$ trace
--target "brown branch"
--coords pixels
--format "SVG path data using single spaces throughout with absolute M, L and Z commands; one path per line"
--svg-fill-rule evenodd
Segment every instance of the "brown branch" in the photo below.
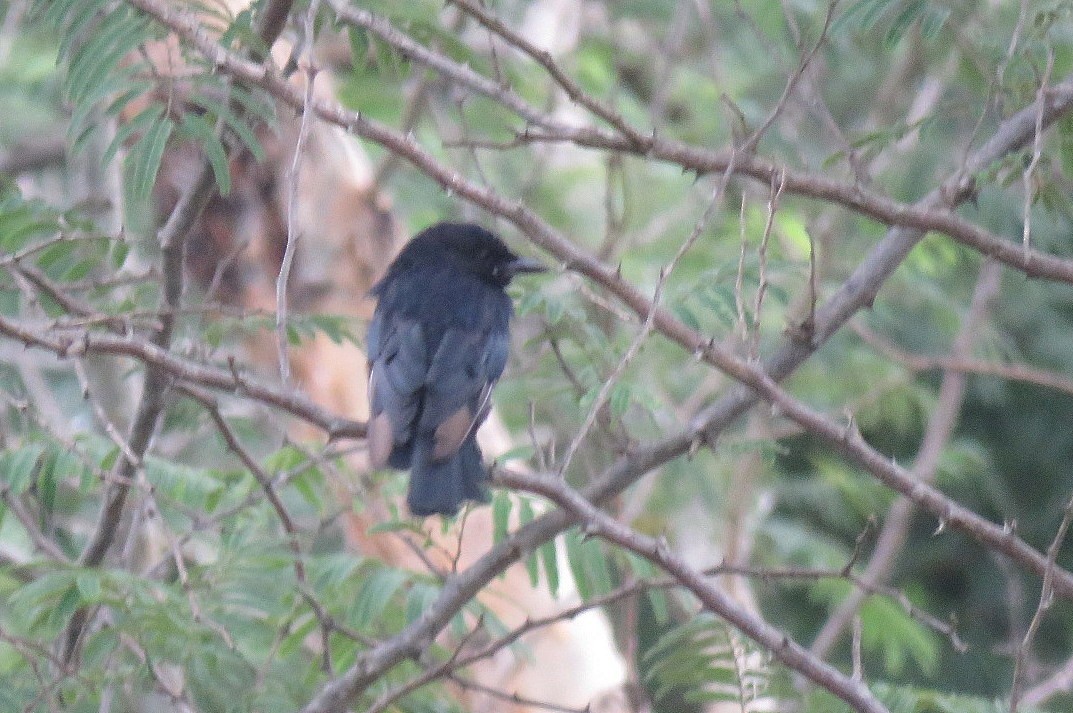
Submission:
M 257 35 L 268 48 L 272 46 L 283 31 L 295 0 L 269 0 L 262 7 L 261 11 L 256 19 L 254 29 Z
M 0 174 L 12 175 L 54 167 L 61 167 L 66 160 L 67 142 L 62 133 L 57 135 L 25 140 L 0 153 Z
M 339 18 L 346 23 L 365 29 L 396 49 L 403 56 L 451 78 L 483 95 L 494 97 L 528 123 L 547 128 L 562 128 L 542 112 L 533 107 L 508 88 L 481 75 L 467 66 L 458 64 L 443 54 L 432 50 L 395 27 L 387 20 L 359 7 L 337 0 L 328 1 Z
M 331 672 L 329 636 L 333 632 L 339 632 L 354 640 L 369 644 L 368 638 L 338 623 L 316 597 L 308 581 L 304 557 L 299 539 L 299 531 L 273 484 L 273 479 L 242 444 L 222 414 L 215 398 L 199 389 L 187 386 L 179 386 L 182 392 L 200 404 L 209 415 L 230 451 L 236 455 L 260 486 L 287 536 L 288 544 L 293 556 L 293 568 L 299 592 L 309 605 L 321 627 L 325 670 Z
M 165 350 L 146 339 L 137 337 L 125 337 L 82 330 L 56 335 L 41 332 L 34 328 L 0 315 L 0 333 L 25 344 L 47 350 L 62 358 L 87 354 L 106 354 L 132 357 L 147 365 L 160 369 L 171 379 L 243 396 L 291 414 L 323 429 L 330 439 L 365 437 L 365 424 L 335 415 L 314 402 L 301 392 L 276 389 L 240 373 L 234 361 L 229 359 L 229 369 L 210 366 Z
M 1073 395 L 1073 380 L 1058 373 L 1020 364 L 1004 364 L 991 362 L 966 356 L 934 356 L 915 354 L 904 350 L 884 338 L 863 324 L 854 323 L 850 327 L 866 344 L 913 371 L 939 370 L 986 376 L 993 376 L 1008 380 L 1029 383 Z
M 1048 568 L 1044 575 L 1038 605 L 1021 642 L 1016 650 L 1010 704 L 1010 713 L 1017 713 L 1024 693 L 1024 672 L 1026 657 L 1045 615 L 1054 604 L 1053 578 L 1056 567 L 1057 557 L 1073 519 L 1073 499 L 1069 499 L 1064 509 L 1063 516 L 1056 533 L 1048 549 L 1047 556 Z
M 761 397 L 876 475 L 879 479 L 937 515 L 943 521 L 962 529 L 1041 576 L 1045 568 L 1044 557 L 1015 536 L 973 514 L 933 489 L 914 482 L 905 472 L 869 446 L 859 437 L 783 393 L 776 382 L 791 372 L 855 312 L 871 302 L 880 286 L 924 234 L 915 226 L 921 216 L 954 216 L 944 206 L 954 205 L 973 194 L 972 176 L 1006 154 L 1024 147 L 1042 107 L 1047 125 L 1073 104 L 1073 83 L 1065 83 L 1047 93 L 1041 106 L 1031 106 L 1007 119 L 989 141 L 968 160 L 965 171 L 957 172 L 905 215 L 900 204 L 888 203 L 895 222 L 914 227 L 892 229 L 817 314 L 815 329 L 788 341 L 763 367 L 745 364 L 660 310 L 654 312 L 657 330 L 746 384 L 712 406 L 688 432 L 637 450 L 619 461 L 587 492 L 594 501 L 605 499 L 656 466 L 687 451 L 695 442 L 712 439 L 728 423 Z M 576 520 L 574 515 L 555 510 L 534 521 L 497 546 L 466 571 L 448 578 L 437 602 L 422 617 L 389 640 L 362 655 L 350 669 L 329 684 L 306 707 L 306 711 L 340 710 L 390 666 L 421 651 L 456 611 L 492 577 L 530 548 L 549 539 Z M 326 100 L 313 101 L 313 109 L 326 120 L 383 145 L 456 194 L 514 223 L 533 241 L 606 288 L 639 315 L 647 315 L 651 301 L 611 270 L 581 251 L 523 206 L 467 180 L 422 149 L 416 140 Z M 224 72 L 267 90 L 284 104 L 297 108 L 303 98 L 268 66 L 249 62 L 217 44 L 188 14 L 155 0 L 130 0 L 135 5 L 162 21 Z M 838 185 L 827 196 L 821 182 L 817 197 L 853 205 L 860 197 L 840 194 Z M 1073 593 L 1073 577 L 1063 570 L 1055 572 L 1055 592 Z M 788 191 L 795 175 L 787 173 Z
M 102 497 L 103 502 L 96 526 L 78 559 L 79 566 L 92 567 L 101 564 L 120 530 L 119 525 L 129 489 L 157 427 L 165 405 L 169 378 L 167 371 L 153 364 L 147 364 L 140 400 L 125 440 L 134 458 L 122 453 L 113 469 L 113 476 Z M 161 323 L 150 338 L 150 345 L 166 353 L 171 345 L 176 311 L 180 306 L 184 283 L 186 238 L 216 188 L 214 173 L 208 158 L 203 156 L 195 179 L 180 198 L 157 236 L 161 249 L 161 272 L 164 281 L 163 286 Z M 284 20 L 293 0 L 276 1 L 270 4 L 257 26 L 261 40 L 270 47 L 282 29 Z M 79 609 L 71 618 L 62 636 L 63 660 L 70 662 L 77 652 L 78 643 L 89 616 L 87 609 Z
M 313 94 L 317 72 L 311 53 L 314 30 L 314 23 L 320 4 L 319 0 L 311 0 L 307 10 L 301 45 L 294 49 L 294 56 L 307 55 L 302 62 L 305 72 L 305 95 L 290 169 L 287 178 L 286 236 L 283 254 L 275 285 L 276 309 L 275 321 L 280 378 L 284 386 L 289 386 L 291 371 L 289 355 L 289 340 L 287 330 L 288 306 L 288 287 L 300 236 L 297 229 L 298 188 L 305 145 L 309 136 L 311 114 L 308 104 Z
M 829 0 L 821 30 L 820 35 L 809 50 L 802 56 L 796 69 L 789 75 L 779 100 L 759 127 L 752 132 L 742 145 L 741 149 L 746 152 L 754 151 L 763 136 L 782 112 L 792 94 L 817 53 L 826 43 L 832 20 L 839 0 Z M 774 177 L 770 180 L 774 184 Z
M 38 527 L 34 517 L 25 507 L 21 501 L 11 490 L 7 483 L 0 485 L 0 500 L 17 519 L 30 538 L 35 547 L 57 562 L 64 564 L 70 564 L 71 560 L 59 547 L 55 542 L 47 537 Z
M 430 683 L 492 656 L 535 631 L 575 617 L 587 611 L 604 607 L 652 590 L 681 588 L 681 584 L 674 576 L 630 581 L 602 595 L 591 597 L 585 601 L 546 617 L 526 620 L 523 624 L 477 650 L 463 654 L 459 649 L 446 661 L 437 666 L 428 668 L 420 675 L 382 694 L 364 713 L 381 713 L 401 698 Z M 775 580 L 809 580 L 838 579 L 847 581 L 871 595 L 883 596 L 900 605 L 908 615 L 948 639 L 953 647 L 960 652 L 967 651 L 968 646 L 961 638 L 954 626 L 918 608 L 904 592 L 892 587 L 868 582 L 844 568 L 838 570 L 788 567 L 777 568 L 737 566 L 725 563 L 700 570 L 705 577 L 730 575 L 748 577 L 764 581 Z
M 706 609 L 728 622 L 769 651 L 780 662 L 844 701 L 856 711 L 878 713 L 886 710 L 861 682 L 852 680 L 811 653 L 784 633 L 737 604 L 722 589 L 706 579 L 704 573 L 689 566 L 684 559 L 670 550 L 666 542 L 645 536 L 614 520 L 557 477 L 519 474 L 514 472 L 501 471 L 496 475 L 501 483 L 546 497 L 584 522 L 586 534 L 598 536 L 616 544 L 650 561 L 668 573 L 693 594 Z
M 485 694 L 493 698 L 530 709 L 539 709 L 564 713 L 592 713 L 589 704 L 582 708 L 573 708 L 523 696 L 517 693 L 508 693 L 455 674 L 448 674 L 447 679 L 466 689 L 471 689 Z
M 570 99 L 579 104 L 614 128 L 629 145 L 641 153 L 646 153 L 653 143 L 653 138 L 642 134 L 635 129 L 614 109 L 585 91 L 559 67 L 550 53 L 535 46 L 524 37 L 503 23 L 496 17 L 480 6 L 467 0 L 449 0 L 447 1 L 474 18 L 489 30 L 502 38 L 511 46 L 527 55 L 543 68 L 548 74 L 565 92 Z
M 952 177 L 937 194 L 912 205 L 898 202 L 855 183 L 844 183 L 828 177 L 786 167 L 752 153 L 737 157 L 734 171 L 769 186 L 773 179 L 785 180 L 785 192 L 836 204 L 885 224 L 941 233 L 963 244 L 1031 276 L 1073 284 L 1073 260 L 1056 257 L 1009 241 L 957 215 L 949 209 L 971 196 L 975 188 L 973 177 L 999 158 L 1030 143 L 1037 119 L 1044 128 L 1073 105 L 1073 80 L 1066 80 L 1040 93 L 1039 101 L 1007 120 L 993 138 L 966 161 L 964 170 Z M 631 153 L 674 164 L 698 174 L 721 174 L 734 160 L 734 149 L 718 151 L 696 147 L 658 136 L 643 137 L 640 148 L 632 140 L 597 127 L 575 127 L 550 120 L 508 88 L 486 78 L 472 70 L 426 48 L 385 21 L 359 10 L 350 10 L 338 0 L 332 2 L 341 19 L 369 29 L 410 58 L 429 67 L 461 85 L 497 101 L 543 131 L 524 130 L 513 142 L 493 146 L 503 148 L 541 141 L 568 142 L 604 151 Z
M 1070 658 L 1056 671 L 1046 679 L 1025 691 L 1020 701 L 1027 706 L 1040 706 L 1053 697 L 1061 693 L 1073 691 L 1073 658 Z
M 693 438 L 710 438 L 727 413 L 734 416 L 761 396 L 780 407 L 787 415 L 826 439 L 888 484 L 952 525 L 962 528 L 1041 575 L 1044 570 L 1043 557 L 1015 536 L 982 519 L 931 489 L 917 488 L 907 474 L 869 446 L 863 440 L 791 398 L 777 386 L 775 379 L 786 375 L 861 306 L 870 302 L 885 278 L 923 235 L 919 230 L 893 230 L 817 315 L 816 333 L 804 345 L 799 341 L 787 345 L 767 363 L 767 372 L 741 360 L 685 326 L 663 310 L 654 310 L 656 327 L 660 332 L 739 380 L 756 394 L 737 392 L 715 405 L 695 427 Z M 522 204 L 510 202 L 488 189 L 475 185 L 438 162 L 412 139 L 331 102 L 315 100 L 312 107 L 322 118 L 371 139 L 404 156 L 431 177 L 458 194 L 516 223 L 532 240 L 602 285 L 640 315 L 648 315 L 651 301 L 611 269 L 592 258 L 557 233 Z M 922 201 L 924 207 L 966 199 L 972 192 L 971 174 L 1030 140 L 1042 109 L 1047 125 L 1073 104 L 1073 82 L 1046 95 L 1041 106 L 1033 105 L 1010 117 L 978 152 L 968 159 L 965 171 L 958 171 Z M 151 0 L 130 0 L 183 37 L 217 65 L 237 77 L 269 90 L 276 98 L 298 109 L 304 100 L 301 92 L 263 65 L 254 64 L 216 44 L 191 16 Z M 1073 581 L 1065 571 L 1056 581 L 1056 591 L 1073 593 Z
M 940 455 L 953 432 L 964 398 L 966 379 L 964 372 L 945 371 L 941 380 L 937 405 L 930 417 L 911 472 L 912 477 L 922 483 L 934 483 Z M 875 548 L 862 576 L 865 581 L 876 585 L 886 580 L 908 537 L 910 524 L 914 509 L 910 500 L 901 497 L 891 505 L 877 539 Z M 986 261 L 981 268 L 970 307 L 962 323 L 951 350 L 951 358 L 962 359 L 969 351 L 1000 287 L 1001 268 L 998 263 Z M 818 656 L 826 658 L 846 627 L 853 621 L 864 599 L 862 590 L 857 590 L 845 598 L 826 621 L 814 640 L 811 649 Z
M 150 363 L 146 369 L 141 396 L 125 442 L 134 458 L 123 452 L 112 470 L 112 476 L 102 496 L 103 502 L 95 528 L 78 559 L 79 566 L 92 567 L 100 565 L 118 534 L 127 494 L 156 429 L 165 406 L 168 382 L 167 372 Z M 183 195 L 158 235 L 162 253 L 161 262 L 165 281 L 160 327 L 151 335 L 149 344 L 166 353 L 170 346 L 175 317 L 172 311 L 179 307 L 183 284 L 185 238 L 208 201 L 215 186 L 211 167 L 206 162 L 195 181 Z M 77 652 L 79 640 L 89 617 L 88 609 L 79 609 L 72 616 L 62 637 L 64 661 L 71 661 Z

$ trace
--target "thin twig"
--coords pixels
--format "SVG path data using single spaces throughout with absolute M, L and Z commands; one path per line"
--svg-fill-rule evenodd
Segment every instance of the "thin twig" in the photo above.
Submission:
M 279 368 L 281 381 L 285 386 L 289 385 L 291 372 L 288 349 L 289 339 L 287 331 L 288 305 L 288 287 L 299 238 L 297 221 L 300 172 L 312 114 L 310 108 L 317 71 L 312 54 L 315 21 L 321 0 L 312 0 L 307 10 L 301 45 L 295 49 L 296 56 L 305 55 L 305 91 L 298 134 L 288 178 L 287 230 L 285 248 L 276 282 L 276 331 Z
M 1045 615 L 1053 605 L 1054 599 L 1053 580 L 1058 555 L 1073 518 L 1073 498 L 1071 498 L 1064 509 L 1063 516 L 1055 535 L 1048 549 L 1047 556 L 1048 567 L 1043 577 L 1039 601 L 1032 619 L 1016 652 L 1010 703 L 1010 713 L 1017 713 L 1022 699 L 1025 684 L 1024 677 L 1025 662 L 1030 648 Z
M 1043 98 L 1046 94 L 1053 69 L 1055 60 L 1054 49 L 1052 45 L 1048 45 L 1046 67 L 1037 92 L 1037 103 L 1039 104 L 1033 141 L 1031 159 L 1022 174 L 1023 197 L 1022 218 L 1023 222 L 1022 239 L 1023 249 L 1027 252 L 1031 246 L 1031 210 L 1036 198 L 1035 173 L 1042 156 L 1043 115 L 1044 105 Z
M 558 469 L 561 478 L 565 475 L 575 454 L 592 427 L 600 410 L 623 374 L 653 330 L 655 317 L 667 281 L 682 259 L 696 242 L 707 227 L 720 204 L 733 171 L 733 163 L 730 164 L 714 188 L 703 212 L 696 222 L 690 234 L 680 246 L 668 264 L 660 269 L 659 276 L 651 301 L 648 313 L 638 333 L 611 373 L 606 377 L 577 433 L 570 443 Z
M 892 343 L 862 323 L 852 323 L 851 328 L 865 343 L 912 371 L 924 371 L 939 370 L 986 376 L 992 376 L 1007 380 L 1032 384 L 1052 389 L 1073 396 L 1073 380 L 1056 372 L 1040 369 L 1024 364 L 1003 364 L 970 357 L 934 356 L 911 353 Z

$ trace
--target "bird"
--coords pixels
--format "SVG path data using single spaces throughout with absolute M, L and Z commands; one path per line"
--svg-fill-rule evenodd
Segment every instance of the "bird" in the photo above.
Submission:
M 547 268 L 538 261 L 514 254 L 495 234 L 476 224 L 443 222 L 424 229 L 408 243 L 369 292 L 378 299 L 367 333 L 370 413 L 366 434 L 371 467 L 410 470 L 407 504 L 413 516 L 455 515 L 464 501 L 488 502 L 488 474 L 475 434 L 489 413 L 492 391 L 503 372 L 509 352 L 509 325 L 514 308 L 505 288 L 517 274 L 542 272 Z

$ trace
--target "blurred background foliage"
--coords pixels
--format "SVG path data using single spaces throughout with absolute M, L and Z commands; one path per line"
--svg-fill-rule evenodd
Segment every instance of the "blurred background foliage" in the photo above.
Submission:
M 97 710 L 106 685 L 148 689 L 155 660 L 186 668 L 201 710 L 295 710 L 324 679 L 302 642 L 316 626 L 294 579 L 287 541 L 253 478 L 225 448 L 204 411 L 183 397 L 171 407 L 144 471 L 156 500 L 145 516 L 163 519 L 180 546 L 201 545 L 212 556 L 161 577 L 57 565 L 41 558 L 9 504 L 19 498 L 66 558 L 76 559 L 96 515 L 102 475 L 117 458 L 71 368 L 6 339 L 0 346 L 0 459 L 6 505 L 0 506 L 0 708 L 44 710 L 49 650 L 71 613 L 83 606 L 111 605 L 113 624 L 88 636 L 78 674 L 60 680 L 71 710 Z M 161 31 L 119 3 L 36 3 L 0 1 L 0 249 L 8 269 L 14 254 L 79 295 L 88 309 L 145 329 L 160 298 L 152 233 L 145 230 L 149 191 L 165 144 L 181 136 L 214 147 L 213 119 L 233 123 L 218 106 L 173 121 L 157 110 L 117 142 L 99 129 L 147 89 L 131 86 L 118 59 Z M 1034 100 L 1042 77 L 1055 81 L 1073 70 L 1073 3 L 969 0 L 846 0 L 839 4 L 811 67 L 756 149 L 774 161 L 874 188 L 909 203 L 933 188 L 1007 116 Z M 412 132 L 439 160 L 527 206 L 648 293 L 704 211 L 716 180 L 638 156 L 611 156 L 573 146 L 514 141 L 519 119 L 488 98 L 466 95 L 359 28 L 345 28 L 326 9 L 319 37 L 345 36 L 350 52 L 336 67 L 339 100 L 371 118 Z M 581 2 L 575 36 L 563 32 L 559 65 L 587 91 L 612 104 L 631 124 L 707 148 L 726 146 L 766 122 L 799 58 L 823 32 L 827 5 L 817 0 L 716 2 Z M 861 541 L 866 554 L 893 496 L 872 478 L 763 408 L 723 434 L 716 449 L 669 462 L 616 503 L 642 532 L 661 533 L 708 565 L 730 552 L 744 565 L 842 568 Z M 1012 654 L 1036 608 L 1040 583 L 921 514 L 889 580 L 919 608 L 954 624 L 969 648 L 964 654 L 889 599 L 872 596 L 861 610 L 863 670 L 893 711 L 983 711 L 1011 690 Z M 769 187 L 732 179 L 719 210 L 669 278 L 663 302 L 686 324 L 761 357 L 807 313 L 812 249 L 820 298 L 837 287 L 884 233 L 884 226 L 820 201 L 781 195 L 763 256 L 760 249 L 769 210 Z M 942 453 L 936 482 L 952 498 L 1047 550 L 1073 487 L 1073 395 L 1051 388 L 971 374 L 958 427 Z M 496 397 L 498 409 L 534 464 L 554 467 L 641 325 L 574 274 L 513 287 L 520 317 L 515 355 Z M 228 419 L 258 453 L 302 527 L 311 587 L 345 625 L 379 638 L 421 613 L 439 584 L 343 550 L 335 501 L 323 471 L 348 469 L 340 457 L 283 444 L 280 427 L 253 408 Z M 912 462 L 936 402 L 940 372 L 902 364 L 845 329 L 788 380 L 791 391 L 821 411 L 851 416 L 871 443 L 903 465 Z M 566 476 L 581 486 L 633 445 L 676 432 L 732 384 L 655 335 L 625 371 Z M 934 234 L 917 247 L 856 323 L 907 353 L 943 357 L 962 324 L 982 262 L 979 254 Z M 643 600 L 636 630 L 626 629 L 621 608 L 609 608 L 622 637 L 636 636 L 637 664 L 656 710 L 693 710 L 723 695 L 703 682 L 726 679 L 730 635 L 673 594 Z M 998 297 L 971 345 L 973 357 L 1073 375 L 1073 301 L 1068 287 L 1006 271 Z M 489 50 L 488 33 L 435 2 L 361 2 L 425 44 L 506 83 L 527 100 L 567 120 L 582 114 L 531 61 Z M 1073 119 L 1052 128 L 1033 176 L 1032 245 L 1064 257 L 1073 256 Z M 752 589 L 765 616 L 807 645 L 852 586 L 843 580 L 758 580 Z M 1026 150 L 993 167 L 962 215 L 1016 242 L 1021 234 Z M 442 218 L 487 219 L 408 165 L 381 172 L 409 233 Z M 586 597 L 607 591 L 639 566 L 604 547 L 568 535 L 569 564 L 545 552 L 537 578 L 570 564 Z M 241 331 L 271 328 L 264 315 L 235 315 L 230 323 L 197 312 L 180 319 L 181 349 L 217 361 Z M 1045 619 L 1028 662 L 1038 679 L 1073 657 L 1073 607 L 1058 600 Z M 10 268 L 0 275 L 0 313 L 13 318 L 75 319 L 54 303 L 31 304 Z M 764 690 L 817 711 L 838 708 L 820 693 L 800 697 L 785 671 L 764 679 Z M 544 4 L 501 0 L 486 5 L 509 26 L 531 28 Z M 292 332 L 298 342 L 335 324 L 340 338 L 364 332 L 359 322 L 300 322 Z M 99 188 L 122 159 L 123 206 L 102 205 Z M 127 371 L 106 401 L 123 424 L 132 377 Z M 446 705 L 428 690 L 407 697 L 405 710 L 437 710 Z M 361 645 L 331 636 L 336 668 L 347 665 Z M 250 92 L 245 111 L 258 121 L 274 121 L 266 99 Z M 79 53 L 96 38 L 115 57 L 89 66 Z M 845 671 L 851 666 L 850 638 L 843 636 L 831 659 Z M 197 67 L 206 97 L 222 78 Z M 391 160 L 381 146 L 364 146 L 380 169 Z M 14 171 L 17 158 L 37 150 L 45 160 Z M 408 663 L 391 673 L 384 687 L 415 672 Z M 1068 710 L 1073 696 L 1052 698 L 1046 710 Z M 524 240 L 505 222 L 497 227 L 516 246 Z M 72 25 L 92 12 L 89 35 Z M 128 632 L 140 632 L 137 645 L 118 645 Z M 1068 546 L 1058 563 L 1073 569 Z

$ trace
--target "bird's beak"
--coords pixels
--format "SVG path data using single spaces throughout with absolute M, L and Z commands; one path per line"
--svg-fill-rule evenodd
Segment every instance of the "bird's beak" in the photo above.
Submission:
M 511 277 L 524 273 L 534 273 L 545 272 L 548 268 L 540 262 L 532 258 L 524 257 L 517 257 L 507 264 L 507 271 Z

